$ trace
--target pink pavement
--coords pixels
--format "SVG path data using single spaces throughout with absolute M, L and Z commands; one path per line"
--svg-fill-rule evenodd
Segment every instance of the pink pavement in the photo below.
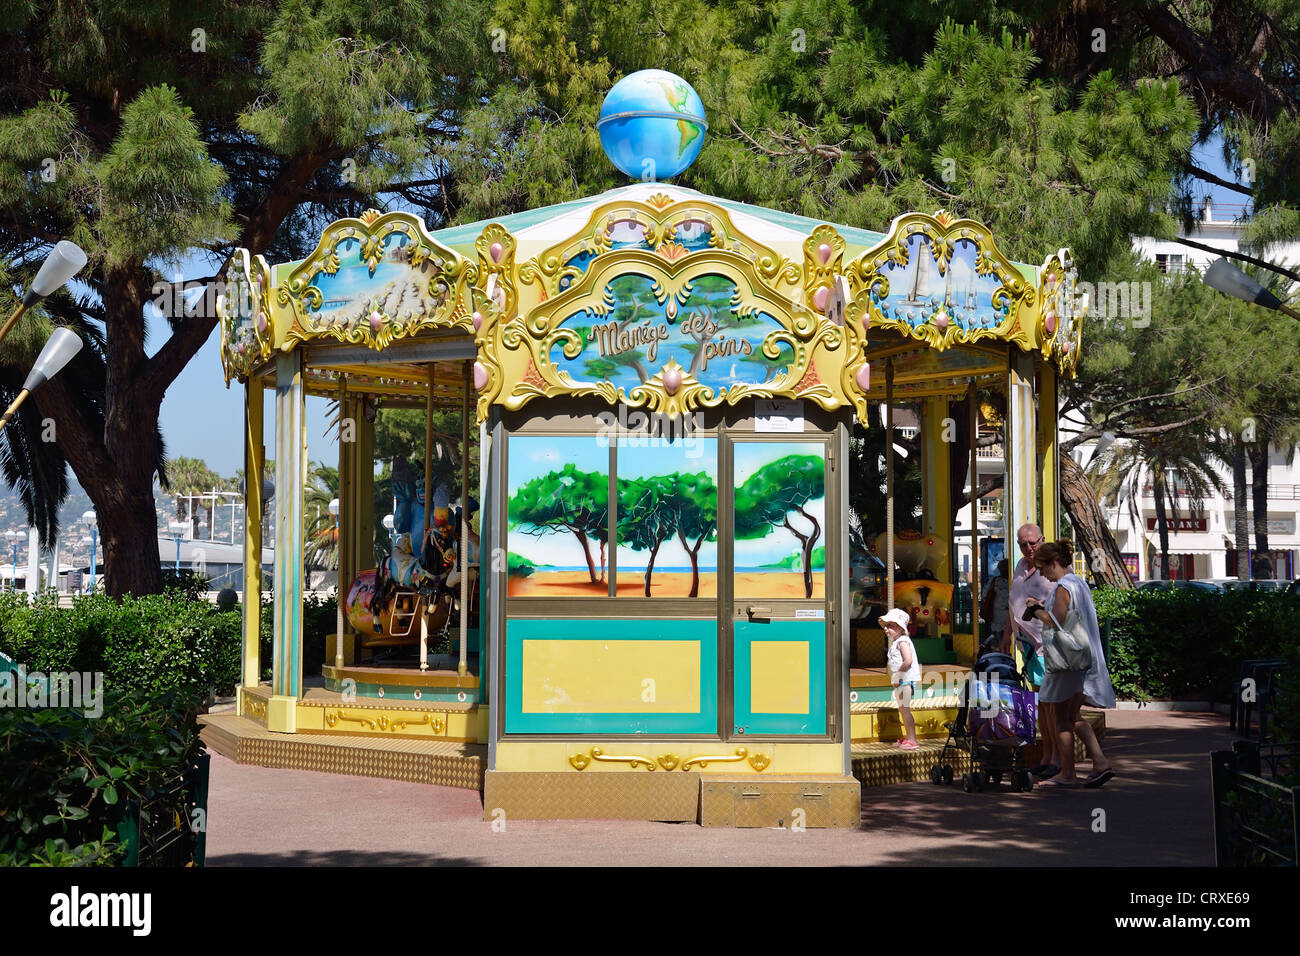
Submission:
M 1036 789 L 1032 794 L 1016 794 L 1005 788 L 967 795 L 958 787 L 916 783 L 864 789 L 860 830 L 728 830 L 635 821 L 553 821 L 507 820 L 502 833 L 483 820 L 480 795 L 474 791 L 349 776 L 245 766 L 214 754 L 209 801 L 207 859 L 208 866 L 437 865 L 513 866 L 898 865 L 934 864 L 949 865 L 1213 866 L 1214 858 L 1209 789 L 1209 751 L 1232 746 L 1226 718 L 1215 714 L 1109 710 L 1104 746 L 1119 776 L 1101 790 Z M 1104 811 L 1105 831 L 1096 831 L 1097 810 Z

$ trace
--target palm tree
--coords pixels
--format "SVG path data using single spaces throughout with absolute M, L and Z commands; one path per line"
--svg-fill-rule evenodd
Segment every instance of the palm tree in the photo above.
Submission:
M 194 536 L 198 537 L 199 515 L 192 505 L 187 506 L 186 496 L 203 494 L 219 487 L 223 481 L 203 460 L 180 456 L 168 462 L 169 491 L 175 496 L 177 520 L 188 520 L 192 522 Z M 213 505 L 202 499 L 202 506 L 207 510 L 209 527 L 212 528 Z
M 305 563 L 309 575 L 312 570 L 338 570 L 338 531 L 335 517 L 329 513 L 329 503 L 338 496 L 339 480 L 338 469 L 318 462 L 310 465 L 304 490 L 304 511 Z
M 1194 516 L 1202 514 L 1204 501 L 1214 492 L 1226 493 L 1225 487 L 1211 461 L 1229 454 L 1215 435 L 1164 432 L 1115 442 L 1089 463 L 1086 473 L 1099 498 L 1113 505 L 1120 500 L 1126 501 L 1130 517 L 1139 528 L 1137 505 L 1149 479 L 1152 490 L 1161 555 L 1161 579 L 1168 580 L 1169 556 L 1169 519 L 1179 520 L 1180 497 L 1186 497 L 1188 512 Z

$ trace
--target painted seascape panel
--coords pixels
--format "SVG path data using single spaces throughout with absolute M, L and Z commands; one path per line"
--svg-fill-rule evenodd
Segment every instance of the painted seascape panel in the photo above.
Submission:
M 825 489 L 825 445 L 821 442 L 796 441 L 780 442 L 739 442 L 734 445 L 734 592 L 737 598 L 771 599 L 776 598 L 811 599 L 825 597 L 826 540 Z

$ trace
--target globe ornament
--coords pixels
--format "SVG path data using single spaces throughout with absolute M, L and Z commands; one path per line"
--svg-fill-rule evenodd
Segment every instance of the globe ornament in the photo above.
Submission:
M 671 179 L 687 169 L 699 154 L 707 128 L 702 101 L 694 89 L 682 78 L 663 70 L 643 70 L 628 75 L 613 86 L 602 104 L 597 125 L 603 149 L 612 163 L 630 177 L 644 181 Z

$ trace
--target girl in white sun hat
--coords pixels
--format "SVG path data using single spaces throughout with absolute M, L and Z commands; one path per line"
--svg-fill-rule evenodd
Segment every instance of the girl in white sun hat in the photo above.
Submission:
M 919 749 L 915 731 L 915 723 L 910 711 L 910 702 L 919 689 L 921 678 L 921 669 L 914 646 L 907 632 L 911 622 L 907 612 L 897 607 L 880 616 L 879 622 L 889 641 L 887 658 L 891 681 L 894 688 L 894 698 L 898 706 L 906 737 L 893 745 L 901 750 L 912 751 Z

